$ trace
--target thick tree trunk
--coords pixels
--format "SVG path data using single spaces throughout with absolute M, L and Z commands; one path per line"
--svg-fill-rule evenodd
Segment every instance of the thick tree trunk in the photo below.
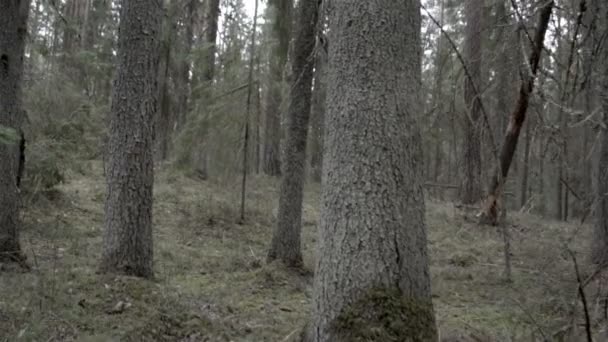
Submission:
M 465 204 L 472 204 L 476 203 L 480 200 L 482 195 L 481 178 L 481 127 L 480 123 L 481 105 L 481 101 L 480 94 L 477 94 L 476 89 L 480 89 L 482 58 L 482 41 L 481 37 L 482 25 L 482 19 L 484 4 L 484 0 L 470 0 L 465 2 L 465 15 L 466 19 L 465 42 L 465 55 L 469 76 L 465 78 L 465 83 L 464 94 L 468 115 L 465 121 L 465 142 L 463 148 L 463 181 L 460 196 L 461 201 Z
M 500 165 L 494 171 L 489 188 L 489 192 L 483 212 L 480 218 L 481 223 L 494 225 L 498 223 L 498 201 L 501 195 L 515 152 L 522 127 L 525 120 L 531 94 L 533 90 L 536 76 L 544 43 L 545 35 L 554 5 L 554 1 L 552 0 L 544 5 L 540 12 L 537 30 L 534 36 L 532 49 L 529 61 L 529 71 L 531 74 L 526 75 L 522 81 L 519 92 L 519 96 L 514 110 L 511 115 L 508 127 L 504 137 L 499 157 Z
M 312 342 L 383 341 L 436 341 L 437 337 L 431 300 L 423 189 L 422 143 L 416 120 L 422 107 L 419 94 L 421 77 L 420 2 L 413 0 L 396 1 L 390 0 L 355 0 L 332 2 L 329 27 L 330 43 L 328 81 L 326 151 L 323 169 L 324 181 L 321 210 L 318 263 L 315 273 L 313 304 L 313 318 L 308 337 Z
M 277 259 L 289 266 L 297 267 L 301 266 L 302 258 L 300 243 L 303 193 L 304 181 L 306 177 L 306 147 L 311 104 L 314 61 L 313 55 L 318 11 L 318 1 L 300 1 L 296 12 L 297 18 L 292 66 L 293 80 L 288 113 L 287 136 L 283 157 L 283 172 L 281 180 L 277 227 L 274 232 L 268 256 L 269 261 Z
M 11 129 L 17 132 L 21 132 L 21 126 L 24 120 L 24 112 L 22 106 L 22 83 L 24 64 L 25 41 L 27 34 L 27 23 L 30 1 L 25 0 L 0 1 L 0 127 L 4 129 Z M 19 231 L 21 224 L 19 216 L 20 198 L 20 192 L 18 188 L 21 161 L 24 156 L 19 143 L 6 144 L 0 143 L 0 261 L 13 261 L 20 262 L 24 261 L 19 242 Z
M 159 1 L 139 0 L 124 1 L 120 11 L 117 65 L 110 116 L 109 139 L 109 163 L 107 175 L 107 192 L 106 196 L 103 244 L 103 251 L 100 267 L 101 272 L 117 273 L 146 277 L 153 276 L 152 208 L 153 194 L 153 122 L 157 101 L 157 80 L 160 51 L 159 41 L 162 24 L 162 5 Z

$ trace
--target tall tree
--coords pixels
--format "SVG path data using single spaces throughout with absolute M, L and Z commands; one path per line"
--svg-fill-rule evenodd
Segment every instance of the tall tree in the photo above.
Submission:
M 595 183 L 595 209 L 594 232 L 592 242 L 592 261 L 597 264 L 605 264 L 608 260 L 608 46 L 605 42 L 602 46 L 599 61 L 603 62 L 601 77 L 601 93 L 603 94 L 601 102 L 602 116 L 602 121 L 600 127 L 600 133 L 599 148 L 597 152 L 597 161 L 595 165 L 595 177 L 597 177 Z M 600 7 L 599 24 L 605 31 L 608 27 L 608 4 L 602 2 Z
M 437 337 L 431 299 L 424 202 L 421 136 L 416 122 L 421 110 L 420 88 L 421 78 L 420 1 L 414 0 L 351 0 L 333 2 L 329 22 L 329 57 L 326 148 L 323 169 L 324 186 L 322 195 L 318 261 L 315 273 L 312 322 L 309 339 L 314 342 L 371 340 L 378 341 L 435 341 Z
M 157 104 L 157 80 L 160 51 L 160 38 L 163 11 L 161 2 L 145 0 L 125 0 L 121 6 L 118 44 L 117 69 L 112 98 L 109 132 L 109 164 L 106 176 L 107 184 L 104 225 L 103 250 L 100 268 L 101 272 L 118 273 L 146 277 L 153 276 L 152 206 L 153 196 L 153 120 Z
M 323 158 L 324 121 L 325 115 L 326 89 L 326 65 L 327 61 L 325 40 L 320 40 L 321 44 L 315 53 L 315 59 L 313 88 L 311 108 L 311 126 L 310 149 L 310 166 L 312 179 L 317 182 L 321 182 L 321 177 Z
M 463 161 L 464 170 L 463 181 L 460 196 L 461 201 L 466 204 L 472 204 L 478 202 L 481 198 L 482 193 L 481 182 L 481 127 L 480 123 L 481 105 L 481 95 L 476 92 L 480 89 L 482 57 L 482 41 L 481 37 L 484 0 L 470 0 L 465 2 L 465 16 L 466 20 L 465 39 L 465 55 L 468 71 L 468 77 L 465 78 L 464 94 L 467 114 L 465 121 L 465 142 L 463 148 Z
M 202 65 L 201 80 L 201 84 L 193 83 L 193 88 L 200 87 L 199 91 L 193 91 L 194 100 L 199 100 L 202 105 L 202 111 L 207 112 L 211 107 L 212 87 L 215 76 L 216 63 L 217 41 L 219 23 L 220 7 L 220 0 L 208 0 L 205 13 L 203 41 L 204 51 Z M 203 133 L 198 136 L 195 140 L 195 151 L 193 151 L 193 157 L 194 167 L 197 173 L 202 179 L 206 179 L 209 175 L 208 164 L 209 154 L 208 148 L 205 143 L 207 132 L 207 127 L 203 127 Z M 184 115 L 183 122 L 186 119 Z M 209 124 L 205 121 L 205 125 Z
M 266 116 L 264 140 L 264 154 L 263 169 L 266 174 L 274 176 L 281 174 L 280 155 L 281 125 L 281 105 L 282 101 L 281 88 L 283 80 L 283 72 L 287 61 L 291 32 L 292 22 L 293 0 L 272 0 L 268 2 L 274 11 L 273 38 L 278 40 L 271 55 L 270 68 L 270 82 L 267 94 L 266 107 Z
M 218 20 L 220 13 L 220 0 L 208 0 L 209 6 L 207 10 L 207 14 L 205 20 L 206 25 L 205 32 L 205 44 L 207 48 L 205 55 L 205 63 L 203 75 L 204 86 L 209 86 L 215 76 L 216 44 L 218 29 Z
M 22 105 L 22 82 L 24 66 L 24 56 L 30 0 L 13 0 L 0 2 L 0 130 L 10 130 L 14 133 L 21 132 L 21 127 L 25 117 Z M 0 261 L 23 261 L 24 257 L 21 252 L 19 241 L 19 230 L 21 225 L 19 217 L 20 193 L 18 188 L 20 168 L 20 163 L 23 157 L 23 150 L 14 141 L 8 143 L 0 141 Z
M 283 172 L 281 180 L 277 227 L 274 232 L 268 256 L 269 260 L 278 259 L 290 266 L 300 266 L 302 262 L 300 243 L 303 193 L 305 174 L 307 136 L 311 106 L 315 39 L 318 11 L 318 1 L 299 1 L 296 13 L 297 22 L 292 59 L 292 72 L 294 76 L 292 79 L 287 128 L 287 137 L 283 157 Z
M 499 210 L 498 201 L 504 188 L 505 181 L 508 175 L 510 167 L 514 157 L 522 127 L 525 120 L 531 95 L 534 88 L 535 81 L 538 71 L 544 44 L 545 36 L 555 2 L 552 0 L 543 4 L 539 14 L 536 31 L 531 41 L 531 51 L 528 62 L 528 74 L 524 74 L 520 85 L 519 94 L 515 107 L 509 119 L 509 123 L 502 142 L 499 158 L 499 165 L 493 170 L 493 174 L 490 181 L 488 198 L 486 200 L 482 214 L 480 217 L 480 222 L 494 225 L 498 223 L 498 212 Z

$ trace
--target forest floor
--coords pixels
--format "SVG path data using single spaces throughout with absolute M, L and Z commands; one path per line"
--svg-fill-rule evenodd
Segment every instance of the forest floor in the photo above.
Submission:
M 100 164 L 92 161 L 84 174 L 72 174 L 50 199 L 30 199 L 24 214 L 25 227 L 21 240 L 32 270 L 26 273 L 6 268 L 0 275 L 0 341 L 294 341 L 309 317 L 319 191 L 318 186 L 308 186 L 305 196 L 303 246 L 307 271 L 295 272 L 264 261 L 273 226 L 277 191 L 274 181 L 253 177 L 248 195 L 247 218 L 244 224 L 239 223 L 239 182 L 203 182 L 172 171 L 159 171 L 156 177 L 154 219 L 156 277 L 153 281 L 95 274 L 101 247 L 104 183 Z M 510 214 L 508 226 L 512 237 L 513 283 L 505 283 L 503 275 L 503 238 L 498 228 L 479 226 L 453 205 L 429 200 L 427 205 L 433 293 L 437 321 L 443 340 L 462 341 L 530 341 L 535 336 L 553 340 L 564 328 L 580 326 L 582 314 L 577 297 L 577 281 L 572 258 L 565 248 L 566 244 L 577 254 L 583 275 L 593 270 L 585 265 L 583 252 L 588 243 L 589 227 L 548 221 L 535 216 Z M 589 304 L 592 315 L 598 315 L 596 297 L 589 288 Z

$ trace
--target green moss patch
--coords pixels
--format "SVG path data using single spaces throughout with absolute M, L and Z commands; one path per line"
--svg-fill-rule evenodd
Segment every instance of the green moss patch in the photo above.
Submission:
M 424 342 L 436 340 L 435 321 L 431 304 L 404 297 L 398 290 L 386 289 L 373 289 L 360 299 L 345 308 L 333 322 L 332 329 L 342 341 L 362 342 L 375 341 L 391 342 L 395 341 Z

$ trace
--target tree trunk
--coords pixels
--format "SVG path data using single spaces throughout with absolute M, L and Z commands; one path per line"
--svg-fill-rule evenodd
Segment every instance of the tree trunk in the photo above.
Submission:
M 501 195 L 517 145 L 522 126 L 525 120 L 531 94 L 533 90 L 536 76 L 544 43 L 545 35 L 554 5 L 554 1 L 552 0 L 544 5 L 540 12 L 537 30 L 533 38 L 532 49 L 529 59 L 529 70 L 530 74 L 525 75 L 521 83 L 518 99 L 514 110 L 511 115 L 508 127 L 504 137 L 499 157 L 500 165 L 494 171 L 489 188 L 489 193 L 485 205 L 484 210 L 480 218 L 481 223 L 494 225 L 498 223 L 498 201 Z
M 595 216 L 592 243 L 592 251 L 591 255 L 593 263 L 604 265 L 608 262 L 608 157 L 608 96 L 601 96 L 602 120 L 602 125 L 600 125 L 600 137 L 599 148 L 597 154 L 596 170 L 595 175 L 596 179 L 595 190 Z M 608 46 L 603 43 L 599 61 L 602 63 L 601 94 L 608 94 Z M 608 4 L 602 2 L 599 13 L 600 27 L 605 30 L 608 26 Z
M 445 36 L 441 33 L 437 45 L 437 50 L 434 63 L 435 72 L 434 79 L 434 86 L 432 98 L 432 104 L 435 109 L 433 127 L 433 137 L 435 150 L 434 153 L 434 170 L 432 178 L 434 182 L 438 182 L 443 168 L 443 139 L 440 137 L 441 133 L 442 120 L 444 116 L 443 103 L 444 98 L 443 93 L 443 89 L 444 65 L 448 57 L 449 51 Z M 444 25 L 444 1 L 441 0 L 440 5 L 441 9 L 439 22 L 442 28 Z
M 324 123 L 325 117 L 326 89 L 326 55 L 323 47 L 320 47 L 316 54 L 315 62 L 314 81 L 314 85 L 312 97 L 311 112 L 311 138 L 310 157 L 311 178 L 316 182 L 321 182 L 321 178 L 323 158 Z
M 170 145 L 173 121 L 175 118 L 171 113 L 171 98 L 169 90 L 169 73 L 172 62 L 172 45 L 175 32 L 174 13 L 172 9 L 174 5 L 170 0 L 163 0 L 164 6 L 168 13 L 163 22 L 163 32 L 161 42 L 161 57 L 159 62 L 158 85 L 160 104 L 156 115 L 155 128 L 156 157 L 157 161 L 164 161 L 168 158 Z
M 318 261 L 315 273 L 312 322 L 308 338 L 314 342 L 381 341 L 436 341 L 437 337 L 431 300 L 423 188 L 422 143 L 416 120 L 422 108 L 419 87 L 421 80 L 420 1 L 411 0 L 398 1 L 388 0 L 354 0 L 333 2 L 329 21 L 330 49 L 329 56 L 326 149 L 323 171 L 324 186 L 322 195 Z
M 276 176 L 281 174 L 280 152 L 281 130 L 281 106 L 282 102 L 281 87 L 283 80 L 283 72 L 286 64 L 291 36 L 292 16 L 293 0 L 270 0 L 269 5 L 275 8 L 273 36 L 278 42 L 271 55 L 270 74 L 270 82 L 267 94 L 266 107 L 266 124 L 264 138 L 264 153 L 263 170 L 267 175 Z
M 186 8 L 187 9 L 187 13 L 184 19 L 184 45 L 179 70 L 179 76 L 177 81 L 178 101 L 178 116 L 186 120 L 188 112 L 188 103 L 190 96 L 190 76 L 191 54 L 194 41 L 194 27 L 196 19 L 197 4 L 199 0 L 190 0 Z
M 292 61 L 293 82 L 291 86 L 291 93 L 288 113 L 287 136 L 283 158 L 284 171 L 281 179 L 277 226 L 274 232 L 268 256 L 269 261 L 277 259 L 289 266 L 297 267 L 301 266 L 302 258 L 300 244 L 303 192 L 304 181 L 306 176 L 306 147 L 311 104 L 314 61 L 313 55 L 318 12 L 318 1 L 302 1 L 298 3 L 297 16 L 297 23 Z
M 481 104 L 480 94 L 476 94 L 476 89 L 480 89 L 482 56 L 481 35 L 482 28 L 483 0 L 470 0 L 465 2 L 465 15 L 466 19 L 465 40 L 465 55 L 469 76 L 465 78 L 464 96 L 468 114 L 465 120 L 465 142 L 463 148 L 464 155 L 462 160 L 464 167 L 463 181 L 460 196 L 461 201 L 465 204 L 472 204 L 476 203 L 480 200 L 482 195 L 481 180 L 481 128 L 480 124 Z
M 12 0 L 0 2 L 0 128 L 13 130 L 17 133 L 21 133 L 21 127 L 24 120 L 24 111 L 22 107 L 22 82 L 24 66 L 24 56 L 30 0 Z M 23 151 L 20 151 L 20 144 L 14 142 L 7 144 L 0 142 L 0 261 L 10 261 L 23 262 L 25 258 L 21 252 L 19 241 L 19 231 L 21 224 L 19 215 L 20 201 L 20 192 L 18 188 L 20 161 L 23 157 Z
M 103 251 L 100 267 L 101 272 L 116 273 L 145 277 L 153 276 L 152 204 L 153 198 L 153 122 L 157 101 L 157 80 L 160 51 L 159 43 L 163 12 L 161 3 L 157 1 L 141 0 L 130 0 L 123 2 L 120 12 L 120 19 L 116 77 L 114 85 L 110 115 L 109 140 L 109 165 L 107 175 L 107 192 L 106 196 L 103 244 Z
M 524 207 L 528 199 L 527 195 L 528 193 L 528 186 L 529 166 L 531 138 L 531 122 L 529 119 L 526 125 L 524 154 L 524 158 L 522 168 L 522 172 L 520 194 L 520 207 Z
M 209 47 L 205 55 L 206 59 L 204 72 L 203 75 L 204 86 L 207 87 L 213 82 L 215 75 L 216 45 L 218 29 L 218 20 L 220 13 L 220 0 L 209 0 L 209 7 L 205 21 L 206 25 L 205 34 L 205 44 Z
M 202 78 L 202 83 L 197 85 L 203 89 L 192 96 L 198 100 L 202 100 L 202 110 L 206 111 L 211 108 L 212 88 L 215 77 L 215 71 L 217 44 L 217 38 L 219 22 L 220 8 L 220 0 L 209 0 L 205 21 L 206 26 L 205 30 L 204 39 L 205 52 L 204 56 Z M 204 127 L 202 132 L 195 139 L 195 145 L 192 157 L 195 170 L 201 179 L 207 179 L 209 175 L 209 167 L 208 162 L 209 158 L 206 144 L 207 136 L 207 127 Z M 182 123 L 187 119 L 183 116 Z

